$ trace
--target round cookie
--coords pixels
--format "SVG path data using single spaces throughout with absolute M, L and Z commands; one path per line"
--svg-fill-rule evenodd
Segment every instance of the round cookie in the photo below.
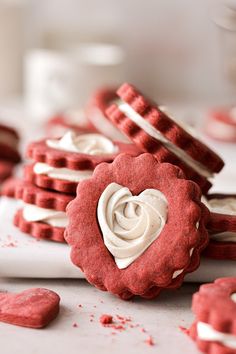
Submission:
M 96 91 L 90 99 L 87 105 L 86 112 L 87 116 L 91 123 L 96 129 L 98 131 L 113 140 L 117 140 L 125 142 L 130 142 L 130 140 L 118 129 L 109 120 L 106 113 L 106 110 L 111 103 L 119 99 L 116 93 L 115 89 L 107 88 L 101 88 Z
M 202 188 L 203 192 L 209 190 L 211 183 L 209 179 L 213 177 L 214 173 L 219 172 L 222 168 L 224 164 L 220 157 L 181 126 L 172 119 L 154 103 L 146 98 L 133 86 L 126 83 L 118 89 L 117 93 L 120 98 L 119 102 L 114 102 L 106 111 L 108 118 L 142 150 L 154 154 L 160 162 L 168 162 L 177 165 L 182 168 L 188 178 L 194 180 Z
M 34 142 L 29 145 L 27 151 L 28 157 L 32 158 L 35 163 L 25 167 L 25 179 L 43 188 L 52 189 L 64 193 L 75 194 L 78 183 L 91 176 L 95 167 L 102 162 L 111 162 L 119 153 L 126 152 L 134 156 L 141 153 L 133 144 L 127 144 L 119 142 L 114 142 L 102 135 L 98 134 L 84 134 L 78 135 L 70 131 L 60 139 L 48 139 L 38 142 Z
M 14 224 L 22 231 L 38 239 L 45 239 L 60 242 L 65 242 L 64 237 L 64 233 L 68 220 L 66 214 L 66 208 L 70 201 L 73 200 L 73 196 L 65 194 L 44 190 L 24 181 L 18 181 L 15 186 L 14 194 L 15 198 L 20 199 L 24 202 L 23 207 L 16 212 L 14 219 Z
M 9 178 L 5 180 L 1 187 L 1 196 L 3 196 L 11 198 L 15 198 L 15 190 L 16 186 L 18 183 L 22 183 L 20 179 L 15 177 L 9 177 Z
M 14 163 L 9 161 L 3 160 L 0 159 L 0 183 L 4 182 L 4 181 L 12 175 L 14 168 Z
M 234 107 L 232 108 L 223 108 L 215 110 L 210 111 L 207 116 L 205 127 L 205 131 L 208 136 L 212 138 L 220 141 L 231 142 L 236 142 L 236 108 Z
M 214 283 L 202 285 L 199 291 L 193 296 L 192 307 L 193 312 L 196 318 L 189 331 L 189 333 L 193 340 L 196 341 L 198 347 L 203 353 L 216 354 L 236 354 L 236 277 L 232 278 L 225 278 L 217 279 Z
M 208 234 L 205 227 L 208 217 L 208 209 L 200 202 L 201 194 L 199 187 L 193 182 L 185 179 L 181 170 L 177 167 L 167 163 L 160 164 L 151 154 L 143 154 L 138 157 L 132 157 L 126 154 L 121 154 L 111 164 L 103 163 L 98 166 L 90 179 L 83 181 L 78 185 L 76 198 L 68 205 L 67 212 L 69 222 L 65 235 L 66 240 L 72 247 L 71 256 L 72 262 L 81 268 L 89 282 L 102 290 L 108 291 L 119 296 L 123 299 L 128 299 L 137 294 L 148 299 L 157 296 L 162 289 L 169 288 L 174 289 L 180 286 L 186 273 L 191 272 L 197 268 L 199 264 L 200 253 L 206 246 L 208 242 Z
M 20 162 L 21 158 L 19 153 L 18 150 L 19 136 L 17 132 L 12 128 L 2 124 L 0 124 L 0 159 L 11 161 L 12 163 L 16 163 Z
M 207 227 L 210 237 L 210 241 L 207 247 L 203 253 L 206 257 L 217 259 L 225 259 L 236 260 L 236 195 L 228 194 L 209 194 L 203 201 L 210 211 L 210 218 Z

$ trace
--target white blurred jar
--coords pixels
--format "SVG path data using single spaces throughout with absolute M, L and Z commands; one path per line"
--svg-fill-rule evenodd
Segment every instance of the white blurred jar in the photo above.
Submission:
M 3 99 L 20 94 L 22 83 L 22 67 L 24 44 L 24 0 L 1 0 L 0 3 L 0 74 L 0 98 Z
M 25 96 L 26 106 L 30 116 L 36 120 L 43 121 L 49 116 L 68 109 L 83 106 L 86 102 L 92 91 L 102 86 L 117 86 L 124 81 L 124 53 L 121 47 L 116 45 L 100 43 L 84 43 L 76 47 L 64 52 L 40 49 L 38 50 L 33 50 L 26 55 L 25 63 L 24 78 Z

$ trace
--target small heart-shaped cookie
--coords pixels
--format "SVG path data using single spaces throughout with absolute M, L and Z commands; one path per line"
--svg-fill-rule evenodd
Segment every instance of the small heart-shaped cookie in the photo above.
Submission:
M 56 317 L 59 311 L 59 307 L 60 297 L 53 291 L 41 288 L 32 288 L 34 289 L 29 289 L 17 294 L 11 293 L 0 293 L 0 322 L 4 322 L 15 325 L 26 327 L 36 328 L 40 328 L 44 327 Z

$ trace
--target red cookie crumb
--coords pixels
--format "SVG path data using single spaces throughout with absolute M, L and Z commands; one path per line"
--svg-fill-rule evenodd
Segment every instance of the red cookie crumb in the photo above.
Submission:
M 110 315 L 105 314 L 100 317 L 100 322 L 102 325 L 111 324 L 113 321 L 113 317 Z
M 150 346 L 154 346 L 155 344 L 153 340 L 152 336 L 149 336 L 145 341 L 146 344 Z

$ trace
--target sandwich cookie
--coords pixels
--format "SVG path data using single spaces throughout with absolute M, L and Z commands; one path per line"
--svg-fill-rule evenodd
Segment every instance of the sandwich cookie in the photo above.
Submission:
M 16 163 L 20 162 L 21 158 L 19 153 L 18 150 L 19 136 L 17 132 L 12 128 L 9 127 L 5 125 L 0 124 L 0 159 L 6 160 L 11 162 Z
M 15 197 L 15 189 L 17 185 L 18 184 L 23 182 L 18 178 L 14 177 L 8 177 L 3 183 L 1 187 L 1 196 L 9 197 L 14 199 Z
M 2 192 L 2 185 L 6 179 L 10 177 L 13 173 L 14 169 L 14 163 L 9 161 L 4 160 L 0 160 L 0 188 Z
M 224 108 L 216 110 L 212 110 L 212 111 L 208 113 L 206 121 L 205 130 L 208 136 L 212 138 L 220 141 L 229 142 L 236 142 L 236 107 L 233 107 L 229 108 Z
M 218 259 L 225 259 L 236 260 L 236 195 L 224 194 L 211 194 L 202 200 L 211 212 L 209 222 L 207 226 L 209 232 L 210 240 L 209 244 L 203 254 L 208 257 Z
M 110 164 L 104 163 L 97 166 L 91 178 L 83 181 L 78 185 L 76 198 L 68 205 L 67 212 L 69 220 L 65 235 L 66 240 L 72 247 L 71 256 L 72 262 L 81 268 L 89 282 L 102 290 L 110 292 L 124 299 L 128 299 L 135 295 L 139 295 L 145 298 L 152 298 L 158 295 L 161 290 L 167 288 L 175 289 L 181 285 L 186 273 L 194 271 L 199 265 L 200 252 L 206 247 L 208 240 L 208 234 L 205 226 L 209 213 L 207 208 L 200 201 L 201 195 L 200 188 L 193 182 L 185 179 L 182 171 L 177 167 L 167 163 L 160 164 L 153 155 L 145 153 L 137 157 L 132 157 L 126 154 L 121 154 Z
M 77 185 L 83 180 L 89 178 L 92 174 L 95 167 L 102 162 L 112 162 L 117 155 L 123 152 L 136 156 L 141 153 L 134 144 L 127 144 L 119 142 L 114 142 L 100 134 L 82 134 L 78 135 L 74 132 L 68 131 L 61 139 L 48 139 L 38 142 L 34 142 L 29 145 L 27 151 L 28 157 L 34 160 L 34 163 L 25 167 L 25 179 L 33 183 L 42 188 L 51 189 L 64 193 L 75 194 Z
M 14 219 L 14 223 L 21 231 L 29 234 L 38 239 L 45 239 L 60 242 L 65 242 L 64 237 L 64 232 L 68 222 L 68 219 L 66 215 L 66 208 L 68 204 L 73 198 L 73 196 L 41 189 L 32 184 L 20 180 L 15 187 L 15 198 L 20 199 L 24 202 L 23 207 L 16 212 Z
M 201 285 L 199 292 L 195 293 L 193 297 L 192 306 L 193 313 L 196 317 L 195 321 L 189 331 L 189 333 L 193 340 L 196 341 L 198 347 L 203 353 L 216 354 L 236 354 L 236 278 L 221 278 L 210 284 Z
M 131 85 L 126 83 L 121 86 L 117 92 L 120 99 L 109 107 L 106 112 L 109 119 L 143 151 L 151 153 L 155 155 L 159 162 L 168 162 L 179 166 L 185 173 L 187 178 L 195 181 L 201 188 L 204 193 L 208 191 L 211 185 L 211 180 L 215 173 L 219 172 L 222 168 L 224 164 L 221 158 L 209 148 L 195 137 L 188 131 L 178 124 L 154 103 L 147 99 L 135 88 Z
M 86 110 L 87 116 L 91 123 L 96 129 L 99 132 L 103 134 L 109 138 L 113 140 L 117 140 L 125 142 L 130 142 L 130 140 L 118 129 L 109 120 L 106 113 L 108 106 L 114 102 L 119 98 L 116 93 L 114 89 L 104 88 L 96 91 L 89 101 Z

